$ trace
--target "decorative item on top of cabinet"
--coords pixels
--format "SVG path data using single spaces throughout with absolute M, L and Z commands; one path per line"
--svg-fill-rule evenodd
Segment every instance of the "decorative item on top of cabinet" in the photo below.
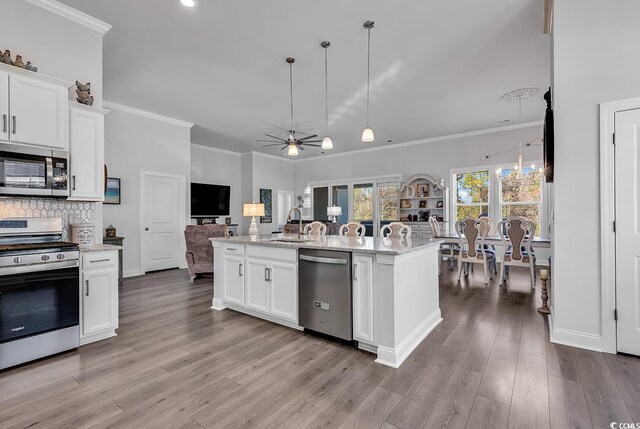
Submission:
M 91 83 L 83 84 L 76 80 L 76 92 L 77 96 L 76 101 L 79 103 L 91 106 L 93 105 L 93 101 L 94 99 L 90 92 Z
M 11 57 L 11 53 L 10 50 L 5 50 L 1 57 L 0 58 L 0 62 L 5 63 L 3 64 L 13 65 L 13 61 Z
M 23 62 L 22 57 L 21 55 L 17 55 L 16 58 L 13 63 L 13 66 L 24 69 L 26 69 L 26 64 Z
M 69 199 L 80 201 L 95 201 L 102 202 L 105 196 L 104 173 L 104 116 L 108 111 L 94 107 L 81 105 L 69 100 L 70 122 L 70 164 L 71 186 Z
M 31 71 L 35 73 L 39 72 L 38 71 L 38 67 L 33 66 L 31 62 L 29 61 L 28 60 L 25 68 L 27 69 L 25 70 Z

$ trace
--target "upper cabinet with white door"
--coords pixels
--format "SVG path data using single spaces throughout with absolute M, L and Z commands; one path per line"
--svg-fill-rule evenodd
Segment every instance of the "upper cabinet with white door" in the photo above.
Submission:
M 69 126 L 68 91 L 72 84 L 68 82 L 36 73 L 5 65 L 0 65 L 0 113 L 2 120 L 0 126 L 0 139 L 11 142 L 55 149 L 65 151 L 69 151 Z
M 70 200 L 83 201 L 103 201 L 104 193 L 104 115 L 109 111 L 69 101 L 70 123 Z

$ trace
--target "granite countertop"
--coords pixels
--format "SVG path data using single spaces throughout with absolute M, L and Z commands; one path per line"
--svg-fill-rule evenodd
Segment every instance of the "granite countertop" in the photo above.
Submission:
M 119 250 L 123 248 L 122 246 L 113 245 L 105 244 L 95 244 L 91 245 L 81 245 L 79 246 L 80 250 L 81 253 L 102 252 L 104 251 Z
M 362 237 L 350 237 L 333 235 L 315 236 L 303 236 L 299 238 L 297 234 L 273 234 L 271 235 L 260 235 L 255 238 L 249 236 L 219 237 L 209 238 L 213 242 L 217 242 L 254 245 L 267 247 L 288 248 L 296 249 L 303 248 L 325 250 L 350 251 L 362 253 L 387 254 L 396 255 L 403 254 L 431 247 L 438 247 L 443 241 L 439 239 L 397 239 Z M 276 241 L 278 240 L 292 240 L 290 241 Z

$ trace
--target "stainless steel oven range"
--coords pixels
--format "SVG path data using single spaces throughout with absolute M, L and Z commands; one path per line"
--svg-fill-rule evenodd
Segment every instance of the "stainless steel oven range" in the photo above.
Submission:
M 79 347 L 79 248 L 77 244 L 62 241 L 62 218 L 21 218 L 17 219 L 0 219 L 0 370 L 6 368 L 74 348 Z

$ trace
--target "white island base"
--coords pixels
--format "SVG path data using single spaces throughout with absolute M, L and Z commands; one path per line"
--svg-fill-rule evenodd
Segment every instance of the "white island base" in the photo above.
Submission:
M 318 237 L 305 243 L 291 243 L 273 242 L 277 237 L 268 236 L 255 239 L 248 237 L 211 238 L 214 249 L 214 294 L 212 308 L 219 311 L 228 308 L 301 330 L 298 324 L 298 248 L 304 248 L 352 252 L 353 291 L 353 337 L 358 343 L 359 348 L 377 354 L 377 362 L 397 369 L 409 355 L 442 319 L 439 304 L 438 280 L 439 240 L 397 240 L 328 236 Z

